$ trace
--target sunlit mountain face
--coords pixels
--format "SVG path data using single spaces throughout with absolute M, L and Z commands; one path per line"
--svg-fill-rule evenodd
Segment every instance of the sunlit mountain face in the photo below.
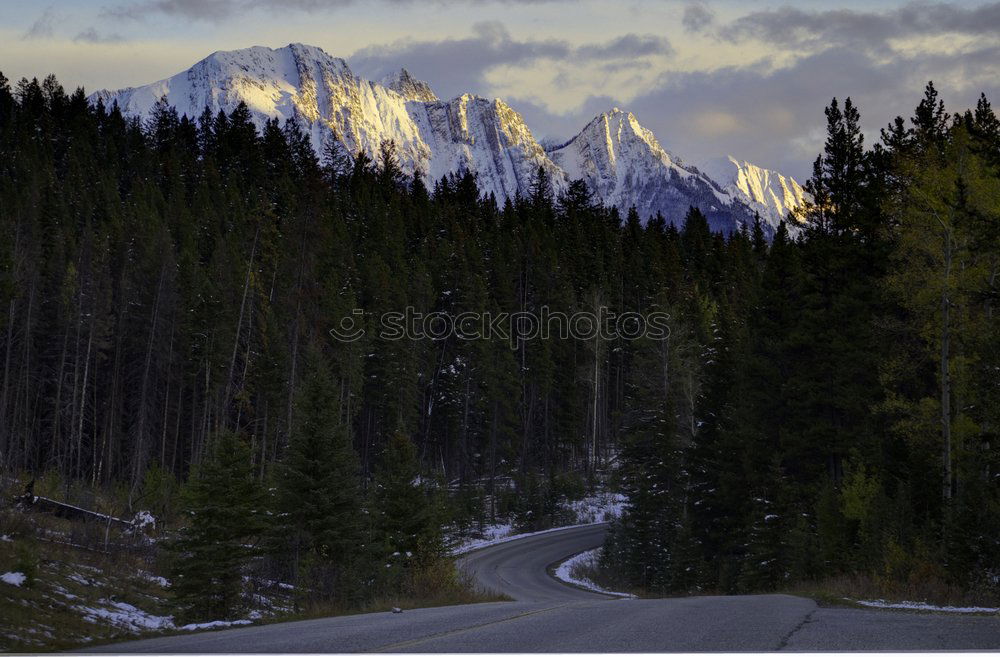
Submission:
M 335 147 L 352 156 L 362 153 L 377 160 L 382 143 L 393 142 L 403 172 L 422 175 L 428 185 L 450 173 L 474 172 L 483 195 L 492 195 L 500 202 L 527 195 L 540 167 L 547 173 L 555 193 L 562 193 L 572 180 L 583 179 L 597 200 L 625 212 L 634 207 L 643 221 L 658 214 L 678 226 L 691 206 L 701 208 L 714 228 L 729 232 L 760 217 L 769 232 L 806 200 L 802 188 L 794 179 L 731 157 L 702 170 L 667 151 L 633 113 L 614 108 L 597 116 L 566 143 L 544 147 L 536 140 L 521 114 L 502 100 L 466 94 L 442 102 L 427 83 L 414 79 L 404 68 L 375 82 L 354 74 L 346 62 L 314 46 L 293 44 L 277 49 L 261 47 L 214 53 L 183 72 L 146 86 L 94 93 L 89 99 L 117 106 L 127 115 L 148 117 L 161 98 L 180 114 L 195 118 L 207 110 L 230 112 L 243 102 L 260 128 L 270 119 L 298 121 L 319 154 Z

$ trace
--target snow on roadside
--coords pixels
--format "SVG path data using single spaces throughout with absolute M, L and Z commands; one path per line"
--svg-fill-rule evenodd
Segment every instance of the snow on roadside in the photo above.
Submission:
M 248 625 L 252 623 L 252 621 L 248 619 L 241 619 L 243 620 L 227 621 L 215 621 L 200 623 L 195 623 L 177 627 L 178 630 L 192 631 L 208 629 L 213 629 L 241 625 Z
M 254 620 L 264 617 L 261 613 L 251 614 L 252 618 L 229 621 L 220 620 L 176 626 L 172 616 L 157 616 L 144 611 L 130 604 L 101 598 L 97 603 L 103 606 L 87 606 L 79 605 L 75 608 L 83 614 L 84 620 L 93 623 L 106 623 L 118 628 L 134 633 L 151 630 L 171 630 L 194 631 L 252 624 Z
M 587 578 L 573 575 L 574 568 L 578 565 L 588 563 L 596 559 L 601 549 L 600 547 L 576 555 L 565 561 L 559 565 L 555 572 L 555 577 L 562 581 L 594 592 L 626 598 L 636 598 L 633 594 L 611 591 L 604 589 Z
M 0 576 L 0 580 L 7 584 L 17 587 L 19 587 L 25 582 L 27 578 L 25 574 L 20 572 L 7 572 Z
M 566 506 L 575 513 L 576 524 L 527 533 L 517 533 L 510 522 L 486 526 L 482 537 L 466 539 L 451 549 L 450 554 L 456 557 L 474 550 L 499 544 L 522 538 L 609 521 L 620 516 L 627 498 L 619 493 L 602 493 L 570 502 Z
M 898 602 L 888 602 L 884 600 L 855 600 L 848 598 L 844 599 L 868 607 L 890 609 L 902 609 L 951 613 L 996 613 L 1000 612 L 1000 608 L 996 607 L 967 607 L 941 606 L 933 605 L 923 602 L 906 601 Z
M 481 548 L 500 544 L 523 538 L 545 534 L 575 528 L 583 527 L 591 525 L 596 523 L 582 523 L 584 524 L 571 525 L 547 529 L 534 532 L 515 534 L 511 534 L 490 539 L 473 539 L 454 548 L 449 552 L 453 556 L 458 556 L 472 551 Z
M 501 523 L 503 524 L 489 525 L 484 528 L 483 537 L 473 538 L 468 538 L 451 550 L 451 555 L 459 555 L 473 550 L 511 540 L 514 531 L 513 526 L 509 523 Z

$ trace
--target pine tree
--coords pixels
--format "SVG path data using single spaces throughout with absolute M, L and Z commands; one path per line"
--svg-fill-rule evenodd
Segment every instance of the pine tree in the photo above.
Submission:
M 438 500 L 429 483 L 421 476 L 415 445 L 405 434 L 396 431 L 390 439 L 382 455 L 376 474 L 370 512 L 374 514 L 374 534 L 371 544 L 375 559 L 384 563 L 394 577 L 398 572 L 433 564 L 443 553 Z
M 236 618 L 247 605 L 243 597 L 243 579 L 258 552 L 256 544 L 265 526 L 263 490 L 255 477 L 249 447 L 239 436 L 230 432 L 224 432 L 213 437 L 208 456 L 196 470 L 182 493 L 183 514 L 187 522 L 170 548 L 173 555 L 171 589 L 179 618 L 186 622 Z
M 298 389 L 294 413 L 295 420 L 289 444 L 277 474 L 277 518 L 274 524 L 279 555 L 288 550 L 292 556 L 295 575 L 302 586 L 330 596 L 342 592 L 345 578 L 356 562 L 364 547 L 358 460 L 345 426 L 338 417 L 337 396 L 326 360 L 318 345 L 310 344 L 305 355 L 303 380 Z

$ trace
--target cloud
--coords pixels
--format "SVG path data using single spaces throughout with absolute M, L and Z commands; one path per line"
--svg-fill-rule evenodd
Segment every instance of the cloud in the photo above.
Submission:
M 572 56 L 583 60 L 616 59 L 639 57 L 654 55 L 669 55 L 673 53 L 673 49 L 667 39 L 651 35 L 627 34 L 602 44 L 590 44 L 579 47 L 573 51 Z
M 934 79 L 950 111 L 959 111 L 974 105 L 981 90 L 996 102 L 1000 102 L 1000 45 L 985 45 L 975 52 L 885 59 L 853 48 L 834 46 L 822 52 L 804 56 L 783 67 L 759 66 L 732 66 L 706 71 L 664 71 L 649 89 L 626 102 L 608 95 L 593 95 L 568 113 L 551 112 L 543 99 L 536 97 L 511 97 L 506 100 L 523 115 L 534 133 L 560 143 L 570 139 L 597 114 L 616 106 L 634 112 L 642 124 L 654 132 L 665 149 L 696 166 L 728 154 L 792 175 L 801 182 L 809 177 L 811 163 L 822 148 L 826 132 L 823 111 L 833 97 L 852 97 L 860 109 L 868 146 L 878 139 L 878 131 L 897 115 L 911 116 L 927 80 Z
M 121 43 L 125 41 L 124 37 L 116 33 L 100 33 L 93 27 L 89 27 L 76 35 L 73 40 L 79 43 L 102 44 L 110 44 Z
M 718 31 L 719 38 L 734 42 L 750 39 L 757 39 L 780 46 L 796 48 L 839 45 L 849 45 L 870 50 L 888 50 L 889 40 L 952 33 L 975 35 L 997 35 L 1000 31 L 1000 1 L 975 7 L 964 7 L 951 4 L 912 4 L 881 12 L 840 9 L 810 11 L 789 7 L 753 12 L 735 20 Z
M 714 13 L 708 8 L 701 4 L 691 4 L 685 7 L 682 20 L 682 24 L 685 30 L 690 33 L 695 33 L 704 31 L 707 27 L 713 23 L 715 18 Z
M 39 39 L 52 37 L 54 32 L 54 24 L 57 17 L 53 7 L 49 5 L 42 13 L 32 24 L 22 36 L 23 39 Z
M 235 0 L 148 0 L 140 2 L 125 3 L 105 8 L 102 13 L 106 17 L 118 19 L 143 20 L 155 14 L 161 14 L 196 20 L 219 21 L 234 15 L 240 8 L 239 4 L 248 4 Z
M 352 67 L 367 78 L 376 79 L 403 66 L 418 76 L 432 78 L 444 97 L 469 92 L 484 92 L 486 72 L 506 66 L 515 66 L 523 69 L 541 61 L 551 61 L 569 65 L 596 64 L 604 71 L 616 70 L 618 63 L 631 61 L 637 71 L 645 66 L 636 58 L 669 56 L 674 50 L 665 38 L 651 35 L 625 34 L 605 42 L 576 45 L 560 39 L 516 39 L 497 21 L 475 23 L 472 36 L 434 41 L 401 40 L 390 44 L 367 46 L 348 57 Z
M 360 0 L 141 0 L 131 2 L 127 2 L 105 8 L 104 13 L 108 17 L 142 20 L 156 14 L 201 21 L 217 22 L 235 16 L 258 10 L 281 12 L 290 10 L 310 12 L 333 10 L 360 3 Z M 468 4 L 480 5 L 487 4 L 539 4 L 564 0 L 486 0 L 434 0 L 437 5 Z M 423 0 L 382 0 L 386 4 L 416 4 Z

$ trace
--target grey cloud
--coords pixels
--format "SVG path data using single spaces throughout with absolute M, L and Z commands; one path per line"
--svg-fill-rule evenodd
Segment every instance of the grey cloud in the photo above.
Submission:
M 360 0 L 139 0 L 106 7 L 103 11 L 104 16 L 123 19 L 143 20 L 157 14 L 192 20 L 216 22 L 251 11 L 262 10 L 279 12 L 288 10 L 309 11 L 334 10 L 360 2 Z M 539 4 L 564 0 L 433 0 L 434 4 L 442 5 L 463 4 Z M 415 4 L 423 0 L 382 0 L 389 4 Z
M 506 100 L 524 116 L 535 135 L 561 144 L 573 136 L 596 115 L 614 106 L 634 112 L 642 124 L 653 131 L 665 149 L 695 165 L 729 154 L 793 176 L 802 183 L 809 176 L 811 163 L 822 147 L 825 127 L 823 109 L 833 97 L 851 97 L 859 105 L 868 144 L 878 137 L 878 131 L 897 115 L 910 116 L 922 95 L 924 82 L 933 78 L 951 112 L 973 106 L 980 91 L 1000 103 L 1000 47 L 988 45 L 975 53 L 886 60 L 848 47 L 836 47 L 801 59 L 789 67 L 774 70 L 763 66 L 725 68 L 708 72 L 665 72 L 650 91 L 630 100 L 594 95 L 568 115 L 550 112 L 537 99 L 513 98 Z M 724 118 L 729 129 L 719 130 Z
M 105 17 L 117 19 L 143 20 L 154 14 L 162 14 L 196 20 L 218 21 L 227 18 L 237 12 L 242 4 L 248 4 L 237 0 L 148 0 L 140 2 L 135 2 L 107 7 L 101 12 Z
M 713 23 L 715 17 L 713 12 L 703 4 L 692 4 L 685 7 L 682 19 L 682 24 L 685 30 L 692 33 L 700 32 Z
M 1000 1 L 970 8 L 947 4 L 912 4 L 884 12 L 872 12 L 844 9 L 809 11 L 789 7 L 754 12 L 742 17 L 719 29 L 718 33 L 721 38 L 734 42 L 755 38 L 779 45 L 796 47 L 809 46 L 848 45 L 874 50 L 884 50 L 888 39 L 955 32 L 976 35 L 997 34 L 1000 30 Z
M 377 79 L 383 75 L 404 66 L 419 77 L 429 77 L 440 84 L 433 84 L 442 96 L 452 96 L 467 92 L 478 92 L 482 90 L 484 72 L 499 65 L 522 65 L 541 58 L 566 59 L 572 50 L 567 42 L 559 40 L 514 40 L 500 22 L 484 22 L 475 25 L 471 37 L 436 41 L 423 41 L 405 40 L 386 45 L 369 46 L 354 53 L 349 58 L 352 68 L 371 79 Z
M 564 62 L 600 62 L 603 67 L 625 59 L 637 66 L 636 58 L 648 56 L 667 56 L 673 51 L 667 39 L 650 35 L 625 34 L 606 42 L 576 46 L 560 39 L 515 39 L 499 21 L 476 23 L 471 37 L 436 41 L 401 40 L 391 44 L 365 47 L 348 57 L 352 67 L 367 78 L 376 79 L 403 66 L 419 77 L 429 78 L 440 95 L 448 97 L 467 92 L 483 92 L 485 72 L 500 66 L 526 66 L 540 60 L 554 60 Z
M 650 35 L 627 34 L 616 38 L 604 44 L 594 44 L 582 46 L 575 50 L 574 56 L 583 59 L 619 59 L 625 57 L 639 57 L 651 55 L 668 55 L 673 53 L 673 49 L 667 39 Z
M 42 13 L 32 24 L 22 36 L 23 39 L 35 39 L 51 37 L 54 32 L 54 25 L 56 18 L 56 14 L 52 6 L 48 6 Z
M 809 175 L 809 164 L 822 147 L 825 125 L 822 111 L 832 98 L 852 97 L 859 107 L 869 144 L 895 115 L 910 116 L 920 98 L 925 81 L 934 78 L 951 109 L 962 109 L 974 104 L 980 89 L 997 98 L 997 77 L 983 75 L 975 86 L 963 89 L 953 85 L 955 71 L 963 66 L 964 57 L 948 57 L 884 60 L 844 46 L 806 57 L 788 67 L 763 73 L 754 68 L 730 68 L 712 72 L 664 74 L 658 89 L 638 98 L 628 104 L 669 149 L 696 162 L 728 154 L 792 174 L 801 181 Z M 734 129 L 716 134 L 704 127 L 705 118 L 722 111 L 734 120 Z
M 124 37 L 116 33 L 100 33 L 93 27 L 89 27 L 82 31 L 74 37 L 74 41 L 78 42 L 96 44 L 108 44 L 121 43 L 125 41 Z

